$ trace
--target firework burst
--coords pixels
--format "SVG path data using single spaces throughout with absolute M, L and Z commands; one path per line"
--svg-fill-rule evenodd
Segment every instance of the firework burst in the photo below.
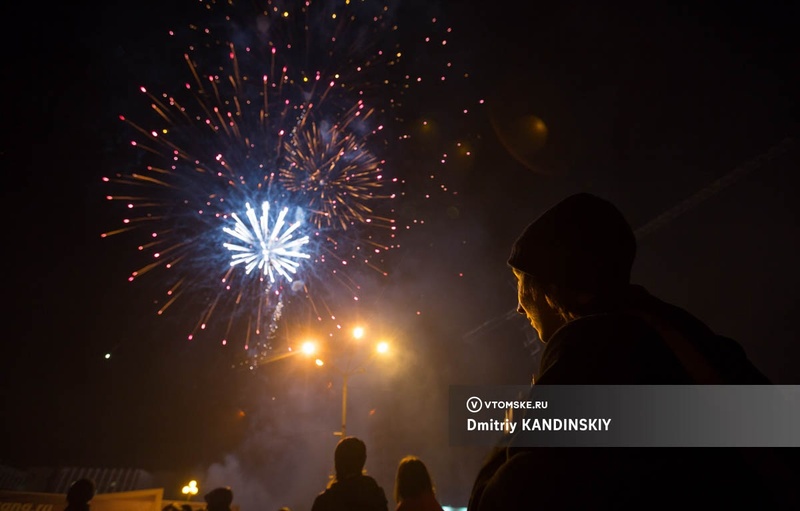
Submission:
M 280 181 L 287 190 L 300 196 L 313 216 L 312 221 L 317 228 L 336 228 L 347 230 L 349 226 L 373 223 L 389 226 L 394 223 L 392 219 L 375 217 L 374 209 L 369 205 L 377 200 L 394 198 L 385 194 L 381 171 L 381 161 L 365 147 L 365 141 L 347 128 L 356 116 L 348 115 L 341 127 L 313 124 L 284 145 L 286 157 L 286 165 L 280 169 Z
M 190 340 L 216 317 L 222 344 L 240 344 L 251 366 L 269 356 L 285 306 L 290 303 L 319 321 L 336 319 L 331 302 L 359 300 L 361 267 L 382 276 L 385 253 L 398 247 L 395 200 L 402 195 L 402 178 L 387 169 L 382 153 L 390 143 L 407 139 L 408 135 L 388 132 L 387 125 L 400 126 L 396 111 L 401 99 L 421 78 L 404 72 L 391 9 L 371 1 L 266 2 L 253 12 L 226 3 L 206 2 L 205 21 L 171 33 L 172 41 L 191 40 L 182 51 L 186 74 L 180 85 L 158 95 L 141 86 L 150 111 L 120 118 L 133 130 L 131 145 L 136 149 L 135 168 L 104 179 L 117 188 L 106 197 L 126 212 L 121 227 L 104 232 L 103 237 L 127 232 L 140 238 L 136 245 L 145 262 L 129 276 L 129 281 L 156 270 L 167 294 L 157 301 L 159 315 L 181 302 L 200 316 L 188 335 Z

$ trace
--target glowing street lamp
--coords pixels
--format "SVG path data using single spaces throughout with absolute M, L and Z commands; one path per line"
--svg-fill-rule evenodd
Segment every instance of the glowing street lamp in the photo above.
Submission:
M 347 404 L 348 390 L 348 383 L 351 376 L 357 374 L 365 372 L 367 366 L 373 362 L 376 356 L 382 356 L 387 354 L 390 349 L 389 343 L 385 341 L 380 341 L 374 346 L 374 350 L 366 360 L 361 364 L 355 367 L 347 367 L 343 369 L 335 364 L 331 363 L 331 367 L 342 377 L 342 416 L 341 430 L 333 433 L 337 436 L 346 437 Z M 360 340 L 364 337 L 365 331 L 364 327 L 359 326 L 352 329 L 352 335 L 355 340 Z M 315 360 L 316 366 L 322 367 L 326 362 L 319 358 Z
M 282 351 L 268 357 L 263 358 L 258 363 L 262 365 L 275 362 L 299 355 L 304 355 L 308 357 L 317 352 L 317 344 L 313 341 L 309 340 L 304 342 L 300 346 L 298 350 L 290 346 L 284 351 Z
M 192 497 L 198 493 L 199 489 L 197 485 L 197 481 L 191 479 L 187 485 L 183 486 L 182 490 L 181 490 L 184 495 L 186 495 L 186 501 L 190 501 Z
M 317 348 L 316 344 L 312 341 L 307 341 L 302 344 L 301 349 L 304 354 L 308 355 L 312 355 L 317 352 Z

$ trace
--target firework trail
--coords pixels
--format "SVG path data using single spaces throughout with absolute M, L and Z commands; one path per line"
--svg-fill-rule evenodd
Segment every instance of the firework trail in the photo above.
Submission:
M 124 233 L 135 238 L 144 263 L 128 277 L 132 281 L 152 271 L 167 290 L 158 303 L 158 315 L 182 303 L 186 312 L 199 314 L 188 336 L 190 340 L 214 321 L 222 345 L 240 345 L 251 368 L 272 354 L 278 326 L 288 305 L 318 321 L 335 320 L 334 305 L 359 300 L 361 269 L 369 269 L 377 275 L 387 275 L 382 265 L 387 252 L 398 247 L 397 199 L 403 196 L 404 178 L 381 157 L 392 144 L 410 137 L 390 128 L 402 126 L 399 116 L 401 101 L 423 78 L 405 70 L 392 8 L 373 1 L 263 2 L 252 10 L 226 3 L 205 2 L 201 21 L 170 33 L 172 44 L 190 41 L 182 50 L 186 76 L 160 94 L 141 87 L 150 109 L 120 118 L 132 132 L 131 144 L 136 150 L 135 168 L 103 179 L 114 189 L 106 198 L 125 212 L 121 227 L 103 233 L 103 237 Z M 431 34 L 424 42 L 442 41 L 448 32 L 433 20 L 426 24 Z

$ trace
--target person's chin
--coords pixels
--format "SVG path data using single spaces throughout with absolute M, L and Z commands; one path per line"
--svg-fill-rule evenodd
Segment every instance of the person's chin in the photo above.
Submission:
M 536 332 L 539 339 L 543 344 L 546 344 L 549 339 L 549 336 L 546 336 L 542 334 L 542 330 L 532 321 L 531 320 L 531 325 Z

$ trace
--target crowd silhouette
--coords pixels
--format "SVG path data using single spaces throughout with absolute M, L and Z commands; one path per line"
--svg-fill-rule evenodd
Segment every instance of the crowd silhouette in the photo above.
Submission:
M 335 475 L 324 490 L 315 496 L 311 511 L 388 511 L 390 506 L 384 490 L 375 479 L 365 473 L 365 465 L 367 454 L 366 443 L 356 436 L 348 436 L 338 441 L 334 453 Z M 444 511 L 437 499 L 432 477 L 425 463 L 416 455 L 407 455 L 400 460 L 396 472 L 394 488 L 395 511 Z M 88 479 L 83 479 L 73 484 L 68 500 L 69 504 L 64 511 L 89 511 L 89 502 L 94 495 L 94 483 Z M 204 495 L 205 511 L 232 511 L 234 499 L 234 492 L 230 486 L 215 488 Z M 163 507 L 161 511 L 180 511 L 183 506 L 170 503 Z M 293 511 L 287 506 L 281 506 L 277 511 Z

